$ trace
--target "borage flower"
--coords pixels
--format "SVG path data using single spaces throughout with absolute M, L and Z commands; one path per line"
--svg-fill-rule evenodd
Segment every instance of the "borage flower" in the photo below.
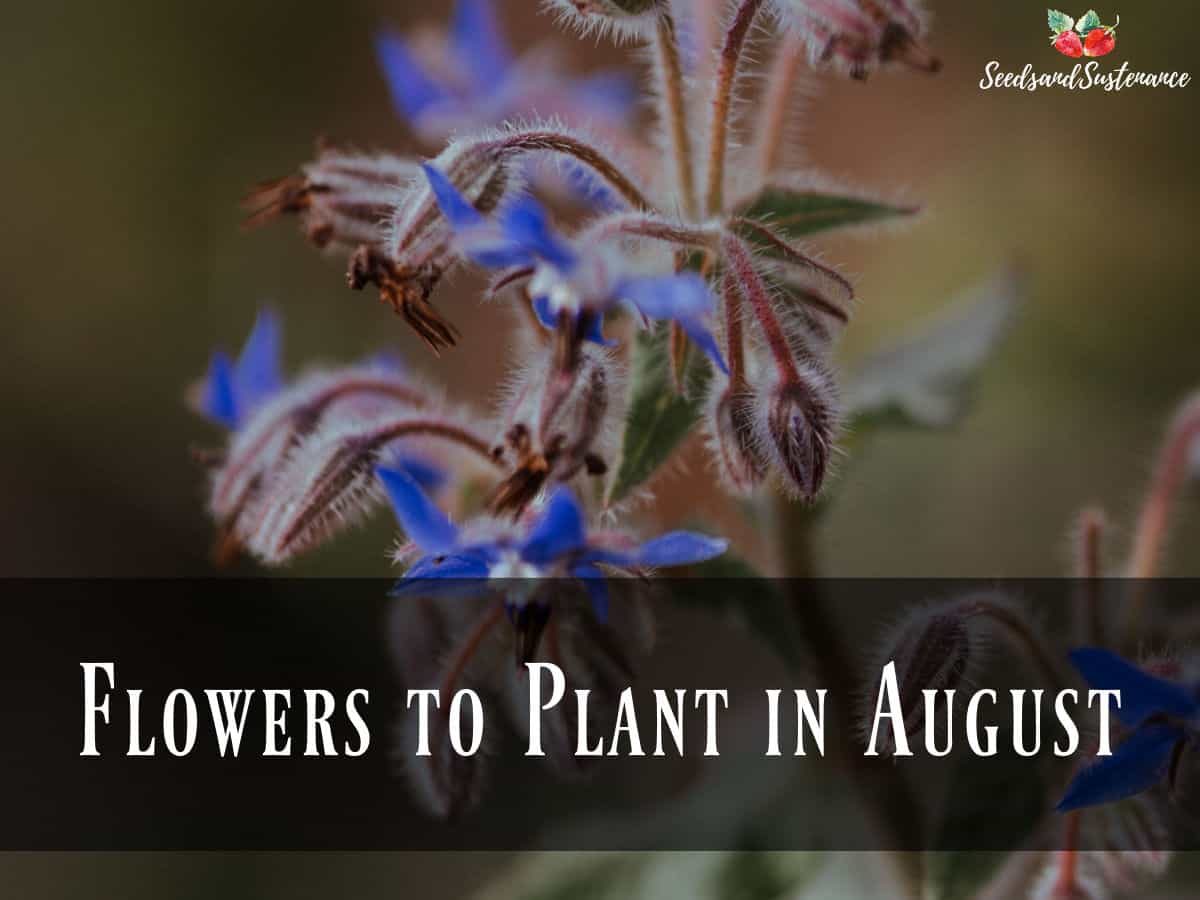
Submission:
M 376 40 L 377 55 L 398 113 L 425 139 L 436 142 L 457 133 L 498 124 L 533 112 L 601 127 L 623 128 L 635 100 L 632 81 L 623 73 L 605 72 L 581 79 L 563 75 L 550 53 L 534 51 L 517 60 L 505 39 L 490 0 L 457 0 L 449 32 L 422 40 L 409 40 L 385 31 Z
M 312 371 L 288 381 L 281 371 L 281 330 L 278 318 L 271 312 L 262 312 L 236 361 L 220 349 L 213 354 L 207 375 L 191 398 L 197 411 L 229 431 L 227 445 L 219 451 L 201 453 L 202 460 L 213 467 L 209 509 L 218 526 L 217 560 L 228 563 L 243 546 L 269 562 L 279 562 L 305 548 L 302 542 L 266 550 L 262 527 L 281 509 L 301 508 L 291 501 L 315 447 L 329 444 L 329 435 L 344 436 L 351 444 L 372 431 L 376 424 L 393 422 L 404 436 L 376 448 L 377 459 L 406 472 L 428 491 L 442 487 L 448 472 L 430 462 L 424 442 L 444 437 L 450 417 L 435 402 L 435 393 L 409 376 L 393 357 L 382 356 L 334 369 Z M 342 508 L 321 535 L 337 529 L 347 516 Z M 480 439 L 476 455 L 486 456 L 488 446 Z M 458 456 L 446 457 L 443 449 L 439 463 Z
M 505 604 L 510 619 L 524 639 L 518 646 L 519 661 L 530 659 L 550 613 L 549 604 L 536 594 L 539 579 L 579 579 L 587 588 L 598 620 L 607 620 L 609 596 L 603 566 L 626 570 L 668 568 L 695 564 L 723 554 L 728 542 L 688 531 L 675 531 L 638 545 L 623 534 L 606 533 L 589 536 L 581 507 L 567 487 L 560 487 L 550 494 L 542 508 L 515 525 L 488 520 L 463 531 L 446 517 L 408 473 L 384 467 L 376 470 L 405 534 L 422 555 L 412 563 L 396 587 L 396 594 L 416 594 L 436 589 L 438 581 L 454 580 L 471 582 L 520 579 L 506 591 Z
M 1057 808 L 1062 812 L 1121 800 L 1143 792 L 1162 782 L 1173 785 L 1184 751 L 1200 742 L 1200 689 L 1195 685 L 1182 685 L 1150 674 L 1105 650 L 1086 647 L 1071 653 L 1071 661 L 1095 690 L 1119 690 L 1121 702 L 1116 712 L 1121 722 L 1131 733 L 1112 755 L 1083 769 L 1072 781 Z
M 714 310 L 714 300 L 705 280 L 696 273 L 649 275 L 631 273 L 621 254 L 609 244 L 580 246 L 554 233 L 543 206 L 526 194 L 507 205 L 491 220 L 482 215 L 435 166 L 424 164 L 423 169 L 443 214 L 454 230 L 460 251 L 479 266 L 509 272 L 508 284 L 524 279 L 536 315 L 545 328 L 565 328 L 581 338 L 604 344 L 602 329 L 604 314 L 620 306 L 630 307 L 646 319 L 676 321 L 694 342 L 724 372 L 729 372 L 715 340 L 704 321 Z

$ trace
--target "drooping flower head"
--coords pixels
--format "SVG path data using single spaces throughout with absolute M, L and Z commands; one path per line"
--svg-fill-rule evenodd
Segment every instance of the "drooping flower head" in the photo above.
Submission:
M 490 0 L 456 0 L 452 22 L 446 35 L 428 36 L 426 40 L 410 40 L 386 31 L 376 38 L 377 55 L 398 113 L 425 139 L 437 142 L 455 133 L 496 125 L 534 112 L 575 122 L 587 122 L 598 127 L 623 127 L 634 102 L 633 84 L 624 74 L 606 73 L 575 79 L 561 72 L 550 54 L 534 51 L 518 60 L 507 43 Z
M 209 509 L 219 528 L 217 561 L 228 562 L 242 547 L 267 561 L 281 562 L 338 530 L 350 518 L 348 496 L 364 490 L 352 485 L 324 501 L 330 510 L 315 518 L 302 516 L 305 505 L 294 501 L 314 466 L 311 461 L 320 448 L 357 444 L 363 435 L 391 422 L 429 425 L 425 429 L 409 428 L 394 442 L 381 442 L 373 452 L 365 480 L 369 489 L 374 462 L 380 459 L 406 472 L 428 491 L 442 487 L 448 474 L 441 465 L 434 465 L 422 443 L 450 418 L 436 407 L 431 391 L 411 378 L 392 356 L 380 355 L 362 362 L 333 369 L 312 371 L 287 381 L 280 371 L 281 330 L 278 318 L 272 312 L 262 312 L 236 363 L 220 350 L 213 355 L 208 374 L 194 393 L 197 411 L 230 431 L 226 447 L 203 456 L 213 465 Z M 267 525 L 281 518 L 286 521 L 300 519 L 311 523 L 297 539 L 277 542 Z M 335 470 L 321 467 L 327 482 Z
M 715 304 L 705 279 L 693 272 L 649 276 L 631 272 L 623 256 L 607 245 L 580 246 L 554 232 L 544 208 L 533 198 L 525 194 L 503 208 L 498 216 L 488 219 L 469 203 L 437 168 L 427 163 L 423 168 L 441 210 L 455 232 L 460 251 L 478 265 L 491 269 L 523 272 L 534 310 L 544 326 L 555 329 L 565 321 L 578 328 L 585 339 L 604 344 L 602 329 L 604 313 L 625 305 L 647 319 L 676 321 L 704 353 L 722 370 L 728 371 L 716 342 L 704 321 L 712 312 Z
M 1121 705 L 1115 711 L 1121 724 L 1131 732 L 1113 754 L 1083 769 L 1069 785 L 1057 809 L 1064 811 L 1113 802 L 1141 793 L 1162 782 L 1172 783 L 1181 754 L 1200 739 L 1200 686 L 1179 684 L 1153 675 L 1103 649 L 1085 648 L 1071 653 L 1072 662 L 1094 690 L 1120 690 Z

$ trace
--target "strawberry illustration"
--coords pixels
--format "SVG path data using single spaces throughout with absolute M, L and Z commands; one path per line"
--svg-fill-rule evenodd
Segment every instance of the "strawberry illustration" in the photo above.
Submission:
M 1101 26 L 1088 31 L 1084 44 L 1084 53 L 1089 57 L 1102 57 L 1112 52 L 1116 46 L 1116 25 L 1105 27 Z M 1116 23 L 1119 24 L 1119 16 Z
M 1053 47 L 1064 55 L 1073 58 L 1081 57 L 1085 51 L 1084 43 L 1078 34 L 1072 30 L 1065 30 L 1052 39 Z

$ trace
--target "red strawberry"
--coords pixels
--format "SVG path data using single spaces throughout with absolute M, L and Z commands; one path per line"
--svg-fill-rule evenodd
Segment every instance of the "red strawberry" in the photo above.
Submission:
M 1067 57 L 1078 58 L 1084 54 L 1084 45 L 1079 35 L 1073 30 L 1066 30 L 1057 35 L 1053 42 L 1054 48 Z
M 1084 47 L 1084 51 L 1088 57 L 1099 57 L 1107 55 L 1116 48 L 1115 26 L 1111 28 L 1096 28 L 1088 33 Z

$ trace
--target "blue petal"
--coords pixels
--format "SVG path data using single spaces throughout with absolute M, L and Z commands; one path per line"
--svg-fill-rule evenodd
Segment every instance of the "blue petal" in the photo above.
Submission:
M 409 475 L 400 470 L 381 468 L 376 469 L 376 473 L 384 485 L 396 515 L 407 537 L 428 554 L 449 553 L 457 547 L 458 529 L 430 499 Z
M 714 311 L 714 301 L 706 281 L 696 273 L 687 272 L 673 275 L 632 278 L 622 283 L 618 290 L 620 297 L 631 302 L 644 314 L 652 319 L 665 320 L 700 319 Z
M 487 579 L 489 570 L 487 561 L 479 556 L 471 554 L 455 554 L 450 556 L 432 555 L 422 557 L 412 564 L 395 588 L 395 592 L 406 591 L 410 592 L 417 587 L 416 583 L 432 580 L 462 579 L 466 580 Z
M 667 567 L 685 565 L 706 561 L 724 553 L 729 545 L 725 539 L 713 538 L 692 532 L 676 531 L 661 536 L 645 543 L 637 550 L 634 558 L 637 565 L 655 567 Z
M 468 68 L 477 86 L 487 93 L 495 92 L 506 77 L 511 61 L 511 53 L 503 38 L 491 0 L 457 0 L 451 30 L 451 40 L 456 61 Z
M 1179 685 L 1151 675 L 1106 650 L 1095 648 L 1082 648 L 1072 652 L 1069 657 L 1076 668 L 1095 690 L 1121 690 L 1121 707 L 1116 713 L 1121 722 L 1129 727 L 1136 727 L 1155 714 L 1164 714 L 1177 718 L 1189 719 L 1200 713 L 1200 703 L 1192 692 Z
M 677 320 L 687 335 L 700 349 L 724 374 L 728 375 L 729 371 L 715 338 L 707 328 L 697 320 L 689 318 Z
M 431 107 L 447 100 L 449 96 L 445 89 L 434 80 L 415 59 L 402 39 L 392 34 L 384 33 L 376 36 L 375 45 L 377 57 L 385 76 L 394 105 L 403 117 L 412 122 L 418 119 Z
M 535 314 L 542 325 L 549 330 L 554 330 L 557 326 L 557 318 L 550 304 L 549 298 L 545 296 L 533 297 L 532 303 Z
M 1166 776 L 1175 746 L 1185 735 L 1182 729 L 1168 725 L 1150 725 L 1137 730 L 1109 757 L 1104 758 L 1081 771 L 1070 784 L 1057 808 L 1061 812 L 1121 800 L 1149 789 Z
M 485 219 L 475 208 L 454 186 L 446 176 L 430 163 L 422 163 L 422 169 L 430 185 L 440 209 L 453 228 L 457 230 L 469 228 L 483 224 Z
M 235 377 L 238 404 L 242 415 L 278 391 L 282 387 L 281 366 L 281 330 L 278 315 L 268 310 L 260 313 L 238 359 Z
M 234 383 L 234 373 L 232 361 L 224 351 L 216 351 L 211 359 L 208 373 L 206 377 L 200 402 L 200 409 L 209 418 L 230 429 L 236 429 L 240 421 L 239 411 Z
M 448 480 L 448 475 L 444 470 L 425 459 L 419 456 L 410 454 L 397 454 L 392 461 L 392 466 L 407 474 L 424 492 L 434 492 L 446 484 Z
M 618 341 L 605 339 L 603 332 L 603 315 L 597 315 L 592 318 L 587 332 L 584 336 L 585 340 L 607 347 L 617 346 Z
M 525 195 L 508 205 L 502 216 L 502 227 L 507 237 L 560 271 L 567 272 L 574 268 L 577 258 L 573 249 L 554 234 L 545 210 L 535 198 Z
M 586 564 L 578 564 L 571 569 L 572 576 L 582 580 L 590 598 L 598 622 L 605 623 L 608 619 L 610 598 L 606 574 L 594 565 Z
M 560 486 L 551 496 L 537 521 L 531 529 L 521 549 L 521 559 L 536 566 L 544 566 L 565 555 L 584 546 L 586 539 L 582 510 L 569 490 Z

